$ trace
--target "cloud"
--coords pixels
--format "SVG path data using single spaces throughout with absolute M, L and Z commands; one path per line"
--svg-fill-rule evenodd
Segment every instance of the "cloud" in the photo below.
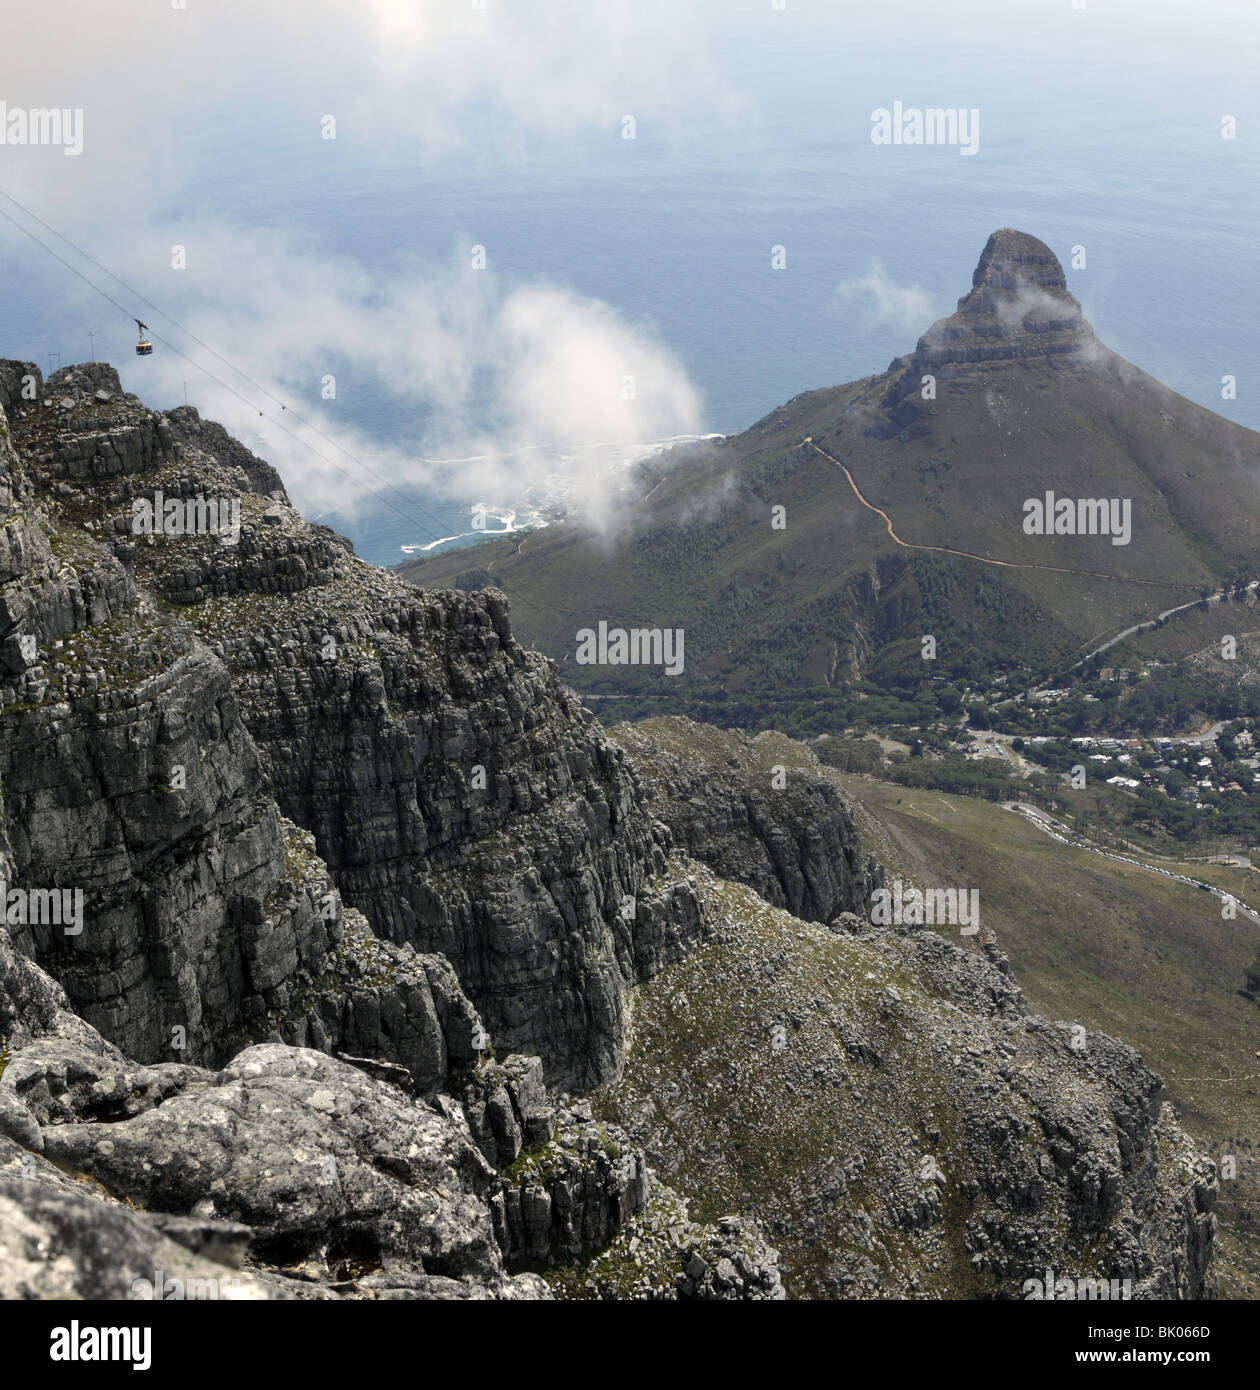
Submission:
M 50 158 L 48 150 L 6 151 L 5 179 L 66 208 L 92 188 L 149 202 L 197 185 L 202 168 L 238 153 L 230 134 L 253 127 L 261 146 L 296 139 L 320 140 L 322 117 L 336 116 L 339 140 L 354 146 L 356 158 L 379 159 L 396 152 L 411 164 L 533 150 L 592 135 L 619 141 L 621 118 L 633 113 L 647 136 L 692 138 L 697 115 L 735 123 L 747 110 L 747 99 L 722 74 L 709 52 L 709 34 L 700 0 L 606 0 L 587 5 L 565 0 L 488 0 L 483 10 L 468 0 L 305 0 L 301 7 L 244 0 L 193 0 L 179 11 L 159 0 L 118 0 L 109 6 L 84 7 L 80 0 L 47 0 L 27 8 L 7 36 L 0 95 L 12 107 L 61 107 L 84 110 L 86 146 L 83 159 Z
M 1025 331 L 1026 321 L 1031 318 L 1036 322 L 1069 321 L 1079 317 L 1078 307 L 1065 297 L 1053 295 L 1019 277 L 1017 290 L 996 296 L 993 305 L 994 312 L 1005 333 L 1018 334 Z
M 701 431 L 703 405 L 681 362 L 643 326 L 602 303 L 552 284 L 503 280 L 492 269 L 474 270 L 466 246 L 452 251 L 439 266 L 411 262 L 373 272 L 353 259 L 305 252 L 295 239 L 217 225 L 190 238 L 189 287 L 181 320 L 193 335 L 248 371 L 249 381 L 151 312 L 151 328 L 162 342 L 143 368 L 151 401 L 182 401 L 182 382 L 190 380 L 201 412 L 219 420 L 279 468 L 296 500 L 312 512 L 333 508 L 346 513 L 391 497 L 390 484 L 427 494 L 506 500 L 542 484 L 557 467 L 556 452 L 535 447 L 653 440 Z M 416 422 L 410 446 L 385 449 L 346 422 L 362 413 L 353 394 L 365 383 L 409 410 Z M 611 515 L 610 477 L 596 466 L 577 482 L 572 500 L 595 522 Z M 291 403 L 337 445 L 281 410 L 253 382 Z M 171 349 L 181 350 L 216 380 L 203 376 Z M 336 398 L 308 406 L 326 385 Z M 134 389 L 136 374 L 123 364 L 124 384 Z M 233 293 L 222 300 L 218 288 L 230 282 Z M 576 455 L 597 465 L 600 454 Z
M 746 108 L 745 98 L 723 80 L 709 53 L 703 6 L 688 0 L 601 0 L 596 4 L 575 4 L 568 0 L 489 0 L 484 11 L 454 0 L 371 0 L 367 8 L 374 19 L 369 42 L 388 77 L 408 94 L 408 127 L 428 148 L 469 149 L 474 143 L 462 118 L 475 108 L 504 115 L 513 123 L 511 132 L 498 127 L 496 137 L 565 136 L 584 129 L 615 131 L 623 115 L 635 114 L 650 127 L 672 131 L 689 123 L 697 109 L 715 110 L 733 122 Z
M 931 302 L 927 293 L 918 287 L 900 286 L 889 279 L 882 262 L 877 259 L 872 261 L 866 274 L 837 285 L 837 295 L 843 302 L 859 304 L 865 328 L 880 326 L 917 333 L 931 320 Z
M 635 114 L 641 139 L 693 138 L 695 120 L 735 120 L 742 106 L 707 52 L 702 6 L 692 0 L 606 0 L 587 6 L 560 0 L 416 0 L 307 0 L 301 7 L 223 0 L 176 10 L 156 0 L 85 8 L 76 0 L 50 0 L 28 10 L 6 50 L 0 97 L 12 107 L 65 107 L 84 111 L 84 153 L 74 159 L 44 147 L 5 149 L 1 185 L 280 397 L 310 401 L 325 374 L 338 376 L 338 401 L 302 410 L 382 477 L 436 491 L 518 496 L 556 464 L 526 445 L 658 438 L 700 430 L 703 405 L 684 368 L 651 327 L 565 285 L 501 272 L 470 268 L 472 236 L 426 245 L 421 228 L 412 246 L 334 255 L 307 236 L 246 224 L 248 198 L 216 195 L 233 166 L 264 192 L 269 169 L 286 188 L 286 163 L 330 154 L 343 197 L 483 159 L 489 167 L 525 168 L 536 152 L 562 153 L 568 142 L 606 139 L 619 151 L 621 117 Z M 353 511 L 357 491 L 321 454 L 363 477 L 334 446 L 307 431 L 300 446 L 257 414 L 279 408 L 140 303 L 132 311 L 225 384 L 215 385 L 161 346 L 144 370 L 166 401 L 182 401 L 185 379 L 193 401 L 271 459 L 305 509 Z M 349 425 L 352 383 L 414 410 L 415 427 L 407 447 L 387 450 Z M 89 292 L 1 223 L 0 239 L 70 299 Z M 595 516 L 612 507 L 605 471 L 593 466 L 578 490 Z M 63 254 L 130 308 L 136 298 L 54 242 Z M 174 244 L 187 246 L 189 268 L 177 277 L 165 270 Z M 417 459 L 480 456 L 458 469 L 441 469 Z M 337 117 L 337 145 L 320 145 L 323 116 Z M 268 218 L 286 224 L 282 200 L 267 196 Z

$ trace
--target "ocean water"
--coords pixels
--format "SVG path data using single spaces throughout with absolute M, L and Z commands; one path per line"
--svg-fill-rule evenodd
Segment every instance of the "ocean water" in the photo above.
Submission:
M 532 140 L 525 152 L 490 119 L 473 152 L 448 161 L 418 160 L 404 138 L 359 146 L 347 135 L 331 165 L 325 150 L 292 140 L 283 79 L 246 111 L 223 110 L 196 131 L 194 164 L 176 202 L 143 210 L 152 221 L 216 216 L 300 238 L 309 248 L 380 268 L 399 256 L 436 264 L 473 239 L 494 247 L 496 271 L 506 284 L 543 281 L 607 303 L 674 352 L 703 397 L 703 432 L 734 433 L 800 391 L 880 372 L 965 293 L 988 233 L 1009 225 L 1043 238 L 1063 260 L 1071 287 L 1103 342 L 1191 399 L 1260 430 L 1260 247 L 1260 7 L 1249 4 L 1070 5 L 1069 0 L 898 8 L 789 1 L 788 7 L 716 1 L 703 6 L 711 61 L 744 103 L 737 113 L 700 109 L 659 137 L 647 111 L 632 142 L 607 129 Z M 377 477 L 356 510 L 310 509 L 351 536 L 363 556 L 387 565 L 435 544 L 471 543 L 470 504 L 489 502 L 488 531 L 530 524 L 541 506 L 561 504 L 572 476 L 591 467 L 619 471 L 655 441 L 547 440 L 545 485 L 489 499 L 459 494 L 460 463 L 448 463 L 452 498 Z M 125 362 L 127 386 L 149 399 L 123 325 L 58 267 L 1 223 L 0 355 L 80 361 L 94 324 L 98 356 Z M 340 398 L 334 412 L 312 388 L 300 408 L 323 425 L 351 424 L 381 449 L 425 452 L 426 412 L 352 357 L 337 364 Z M 980 110 L 980 152 L 873 145 L 870 113 L 893 102 Z M 231 343 L 231 355 L 267 380 L 247 341 Z M 66 229 L 83 246 L 93 236 L 90 217 Z M 269 425 L 244 440 L 266 457 Z M 1237 118 L 1238 139 L 1221 139 L 1223 116 Z M 1221 379 L 1237 377 L 1237 399 L 1222 400 Z M 303 504 L 304 478 L 288 473 L 290 491 Z M 771 247 L 785 248 L 786 269 L 772 268 Z M 1074 247 L 1085 247 L 1086 268 L 1071 268 Z M 143 282 L 160 304 L 164 281 Z

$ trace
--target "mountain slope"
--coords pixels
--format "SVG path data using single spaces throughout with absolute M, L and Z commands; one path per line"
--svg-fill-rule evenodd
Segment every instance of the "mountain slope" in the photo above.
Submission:
M 1132 1278 L 1138 1294 L 1211 1297 L 1214 1175 L 1163 1107 L 1161 1084 L 1123 1044 L 1096 1036 L 1078 1057 L 1053 1028 L 1028 1018 L 1000 961 L 974 959 L 931 933 L 875 930 L 863 918 L 879 868 L 864 852 L 852 813 L 804 751 L 681 726 L 657 755 L 633 734 L 620 746 L 562 689 L 554 666 L 516 642 L 501 593 L 419 592 L 357 559 L 346 541 L 298 516 L 269 468 L 187 408 L 164 415 L 145 408 L 103 363 L 65 370 L 46 382 L 27 364 L 0 363 L 0 654 L 0 876 L 21 901 L 82 889 L 82 932 L 20 916 L 0 936 L 0 1246 L 20 1253 L 4 1292 L 115 1297 L 171 1259 L 164 1241 L 235 1250 L 262 1296 L 543 1298 L 540 1269 L 566 1294 L 694 1298 L 780 1298 L 780 1259 L 760 1237 L 758 1214 L 785 1231 L 784 1278 L 798 1294 L 931 1293 L 1013 1296 L 1048 1264 L 1084 1278 Z M 724 1165 L 773 1159 L 779 1132 L 815 1135 L 814 1175 L 844 1167 L 850 1191 L 817 1192 L 797 1169 L 779 1207 L 752 1178 L 727 1187 Z M 135 534 L 135 503 L 220 498 L 240 507 L 239 532 Z M 626 1125 L 548 1087 L 619 1087 L 622 1104 L 650 1082 L 674 1125 Z M 659 1164 L 689 1188 L 739 1206 L 742 1219 L 697 1227 L 652 1171 Z M 797 1010 L 810 1045 L 788 1049 L 782 1087 L 759 1070 L 770 1024 L 794 1029 Z M 707 1013 L 681 1016 L 667 1048 L 652 1018 L 682 977 Z M 801 1228 L 816 1197 L 826 1201 L 835 1257 L 822 1269 Z M 922 1132 L 945 1178 L 922 1181 L 905 1148 Z M 690 1141 L 695 1106 L 708 1106 L 699 1150 Z M 716 1086 L 718 1072 L 752 1081 L 736 1095 Z M 757 1107 L 750 1145 L 729 1131 Z
M 1133 1278 L 1133 1297 L 1202 1297 L 1217 1175 L 1183 1138 L 1156 1079 L 1131 1049 L 1101 1034 L 1040 1018 L 1028 1009 L 999 946 L 1007 914 L 997 909 L 983 919 L 990 928 L 970 940 L 949 928 L 875 926 L 866 918 L 879 865 L 860 876 L 834 857 L 844 883 L 821 922 L 805 923 L 765 901 L 810 874 L 812 844 L 854 814 L 807 748 L 772 733 L 752 739 L 677 718 L 616 727 L 664 817 L 696 821 L 697 854 L 739 884 L 696 872 L 718 930 L 636 994 L 625 1073 L 595 1096 L 597 1107 L 642 1143 L 652 1163 L 707 1217 L 733 1208 L 761 1219 L 780 1251 L 790 1296 L 1019 1298 L 1044 1265 L 1082 1277 Z M 1170 1265 L 1149 1256 L 1185 1238 L 1185 1253 Z M 768 876 L 758 845 L 780 868 Z
M 864 840 L 893 874 L 921 884 L 964 883 L 978 890 L 982 922 L 991 923 L 1031 1006 L 1048 1016 L 1070 1018 L 1128 1041 L 1163 1078 L 1183 1125 L 1202 1151 L 1222 1164 L 1232 1155 L 1232 1176 L 1223 1180 L 1217 1211 L 1231 1255 L 1229 1275 L 1222 1269 L 1222 1297 L 1254 1297 L 1260 1282 L 1260 1258 L 1237 1250 L 1239 1238 L 1257 1244 L 1255 1214 L 1260 1203 L 1260 1163 L 1253 1138 L 1260 1129 L 1256 1008 L 1238 993 L 1259 941 L 1256 925 L 1241 914 L 1234 920 L 1222 919 L 1219 900 L 1184 884 L 1056 841 L 1016 815 L 991 802 L 907 787 L 827 770 L 856 810 Z M 1194 879 L 1205 879 L 1249 901 L 1259 877 L 1252 869 L 1157 861 Z
M 573 523 L 405 566 L 406 577 L 419 584 L 450 582 L 458 572 L 480 566 L 510 598 L 519 632 L 558 661 L 578 689 L 655 692 L 680 698 L 708 683 L 735 691 L 836 684 L 858 675 L 916 671 L 922 635 L 937 637 L 939 669 L 979 676 L 985 667 L 1064 664 L 1085 642 L 1217 587 L 1224 576 L 1255 567 L 1260 549 L 1260 437 L 1178 396 L 1098 342 L 1052 253 L 1033 237 L 1004 229 L 991 237 L 960 306 L 879 376 L 798 396 L 737 437 L 668 457 L 642 505 L 613 537 L 593 537 Z M 604 618 L 611 626 L 656 625 L 686 630 L 687 672 L 677 679 L 646 668 L 577 665 L 574 634 Z M 1057 498 L 1128 502 L 1128 543 L 1107 534 L 1026 534 L 1026 502 Z M 773 507 L 785 508 L 785 527 L 773 528 Z
M 99 363 L 63 371 L 45 386 L 33 364 L 0 363 L 0 405 L 6 406 L 22 507 L 9 527 L 26 526 L 6 592 L 11 673 L 0 714 L 12 760 L 4 772 L 13 818 L 37 813 L 42 799 L 69 803 L 52 829 L 78 845 L 73 871 L 119 909 L 57 971 L 81 1006 L 148 1013 L 128 1044 L 143 1052 L 231 991 L 220 977 L 242 968 L 269 982 L 291 970 L 285 951 L 317 961 L 325 944 L 252 929 L 266 920 L 275 874 L 275 806 L 312 836 L 335 886 L 384 939 L 449 959 L 499 1044 L 541 1052 L 555 1080 L 590 1085 L 617 1070 L 625 994 L 704 930 L 694 892 L 667 871 L 666 843 L 619 751 L 559 685 L 552 667 L 514 641 L 501 595 L 423 594 L 356 558 L 346 540 L 300 518 L 270 468 L 187 406 L 163 416 L 122 393 L 116 373 Z M 164 498 L 227 498 L 240 503 L 240 536 L 133 534 L 133 503 Z M 172 941 L 177 913 L 199 925 L 192 944 L 172 944 L 173 987 L 139 981 L 142 940 Z M 227 890 L 250 944 L 239 967 L 234 946 L 218 947 L 219 887 Z M 220 859 L 228 884 L 211 883 L 193 848 L 218 829 L 232 847 Z M 317 907 L 326 885 L 310 887 L 304 911 L 316 938 L 325 935 Z M 119 671 L 121 651 L 146 682 L 140 703 Z M 171 765 L 191 768 L 184 791 L 169 789 Z M 145 874 L 128 864 L 119 844 L 141 848 Z M 39 388 L 30 402 L 12 385 L 26 375 Z M 112 1002 L 132 990 L 154 997 L 134 1006 Z M 86 769 L 95 764 L 113 799 L 107 802 Z M 20 658 L 22 635 L 36 639 L 31 661 Z M 172 849 L 172 828 L 186 830 L 189 844 Z M 280 951 L 282 965 L 250 957 Z

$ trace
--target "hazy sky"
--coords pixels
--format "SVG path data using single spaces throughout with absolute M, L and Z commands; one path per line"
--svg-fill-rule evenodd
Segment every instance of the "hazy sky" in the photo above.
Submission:
M 155 0 L 43 0 L 6 24 L 0 94 L 9 109 L 59 106 L 83 111 L 83 154 L 52 148 L 0 148 L 0 186 L 282 397 L 347 368 L 425 413 L 425 447 L 439 455 L 492 453 L 536 442 L 658 438 L 711 427 L 704 399 L 650 317 L 578 290 L 562 263 L 544 275 L 515 273 L 493 245 L 484 271 L 472 267 L 478 228 L 438 246 L 420 236 L 380 257 L 328 246 L 309 230 L 319 208 L 284 208 L 288 171 L 303 168 L 306 187 L 332 203 L 371 188 L 388 200 L 392 178 L 521 180 L 538 171 L 624 157 L 624 117 L 634 115 L 640 139 L 669 148 L 678 177 L 728 162 L 790 168 L 794 150 L 819 135 L 869 145 L 871 110 L 895 99 L 983 110 L 985 158 L 1008 159 L 1012 178 L 1034 179 L 1066 138 L 1122 146 L 1162 122 L 1172 131 L 1209 127 L 1232 111 L 1254 159 L 1260 43 L 1260 3 L 1241 0 L 1010 0 L 884 5 L 827 0 L 348 0 L 186 0 L 186 8 Z M 899 267 L 878 261 L 835 284 L 859 330 L 895 325 L 906 349 L 947 304 Z M 234 429 L 258 428 L 253 409 L 163 351 L 153 358 L 150 401 L 175 403 L 191 374 L 198 404 Z M 274 430 L 265 451 L 313 507 L 346 501 L 341 477 Z M 86 305 L 91 293 L 0 221 L 6 276 L 36 275 Z M 414 461 L 342 427 L 337 437 L 391 476 L 415 476 Z M 254 401 L 250 388 L 154 317 L 151 325 Z M 479 465 L 486 493 L 520 482 L 522 463 Z M 1110 124 L 1092 131 L 1081 110 L 1119 90 Z M 258 185 L 257 204 L 222 196 L 238 174 Z M 129 306 L 133 299 L 61 247 L 62 252 Z M 173 247 L 184 247 L 186 268 L 173 267 Z M 331 115 L 337 139 L 322 139 Z

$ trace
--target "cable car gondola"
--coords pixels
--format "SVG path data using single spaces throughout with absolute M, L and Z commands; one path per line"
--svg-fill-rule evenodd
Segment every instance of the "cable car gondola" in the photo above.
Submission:
M 150 355 L 153 351 L 152 343 L 144 336 L 147 331 L 147 325 L 143 324 L 140 320 L 136 319 L 139 331 L 139 339 L 136 346 L 136 351 L 137 355 Z

